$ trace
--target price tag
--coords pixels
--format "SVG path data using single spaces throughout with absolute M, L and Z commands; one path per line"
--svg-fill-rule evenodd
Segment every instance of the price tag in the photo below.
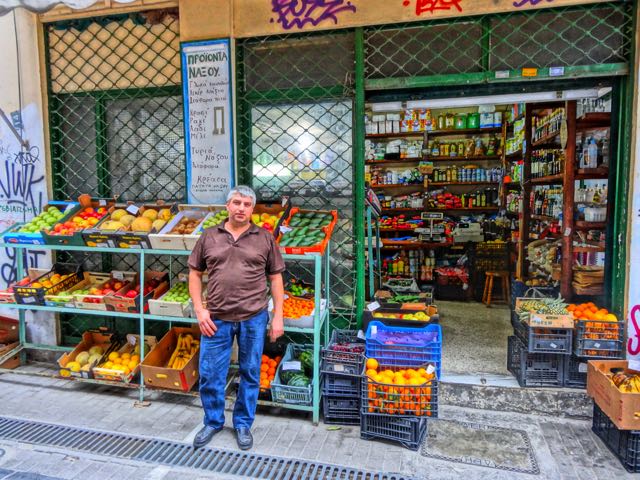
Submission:
M 361 339 L 362 340 L 366 340 L 365 333 L 361 330 L 359 330 L 357 334 L 357 338 Z
M 138 207 L 134 205 L 129 205 L 126 209 L 126 211 L 133 215 L 137 215 L 139 211 L 139 207 Z
M 522 77 L 537 77 L 538 75 L 538 69 L 536 68 L 523 68 L 522 71 Z
M 367 309 L 371 312 L 372 312 L 380 308 L 382 306 L 376 301 L 372 302 L 367 305 Z
M 430 364 L 427 368 L 426 370 L 427 374 L 431 374 L 435 373 L 435 368 L 434 366 Z
M 280 232 L 283 234 L 285 234 L 289 232 L 294 229 L 287 226 L 282 225 L 281 227 L 280 225 Z
M 595 349 L 596 349 L 600 348 L 601 344 L 598 342 L 596 342 L 593 344 Z
M 583 363 L 579 363 L 578 368 L 578 372 L 581 373 L 587 373 L 588 367 L 588 365 L 589 364 L 581 362 Z
M 508 79 L 510 76 L 510 71 L 506 70 L 502 70 L 500 71 L 496 71 L 495 74 L 495 78 L 498 79 Z
M 123 280 L 125 279 L 124 274 L 124 272 L 118 271 L 113 271 L 112 274 L 113 278 L 117 280 Z
M 557 349 L 558 347 L 558 345 L 553 342 L 551 344 L 550 342 L 550 347 L 553 349 Z
M 133 346 L 134 346 L 137 344 L 137 340 L 136 336 L 132 334 L 128 334 L 127 337 L 127 342 Z
M 564 67 L 550 67 L 549 70 L 549 76 L 552 77 L 564 76 L 565 71 Z
M 571 231 L 572 231 L 570 227 L 567 227 L 564 232 L 564 236 L 567 237 L 571 235 Z
M 36 299 L 33 297 L 23 297 L 22 301 L 24 302 L 22 303 L 34 303 Z
M 282 363 L 282 369 L 283 371 L 296 370 L 300 370 L 302 369 L 300 361 L 288 361 Z
M 345 368 L 344 365 L 340 364 L 336 364 L 338 365 L 334 365 L 334 372 L 344 372 Z
M 100 199 L 98 203 L 99 206 L 106 206 L 107 204 L 106 200 L 102 199 Z

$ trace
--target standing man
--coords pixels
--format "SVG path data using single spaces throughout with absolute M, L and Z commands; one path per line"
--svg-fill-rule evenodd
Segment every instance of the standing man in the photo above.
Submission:
M 256 201 L 256 195 L 248 186 L 238 186 L 228 193 L 226 206 L 229 216 L 225 222 L 207 229 L 203 232 L 189 258 L 189 289 L 202 335 L 200 347 L 200 394 L 204 412 L 204 426 L 194 438 L 194 447 L 198 448 L 207 444 L 224 427 L 225 388 L 233 341 L 236 336 L 239 350 L 240 383 L 233 413 L 233 423 L 239 448 L 244 450 L 252 448 L 253 440 L 250 429 L 254 420 L 258 397 L 261 360 L 269 316 L 268 311 L 267 278 L 269 279 L 274 306 L 274 316 L 271 324 L 270 339 L 274 341 L 283 334 L 283 313 L 284 291 L 282 275 L 285 265 L 272 233 L 251 223 L 251 217 Z M 208 273 L 207 308 L 202 304 L 202 275 Z

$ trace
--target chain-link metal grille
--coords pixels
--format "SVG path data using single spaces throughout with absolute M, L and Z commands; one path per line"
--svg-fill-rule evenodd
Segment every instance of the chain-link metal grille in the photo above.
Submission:
M 159 199 L 183 202 L 186 196 L 183 119 L 177 10 L 164 10 L 132 14 L 52 23 L 45 25 L 54 198 L 75 198 L 83 192 L 99 197 L 117 196 L 121 200 L 152 201 Z M 66 344 L 76 344 L 84 330 L 106 325 L 124 332 L 138 332 L 137 319 L 112 319 L 93 316 L 65 315 L 61 319 L 62 340 Z M 139 271 L 139 257 L 135 255 L 66 254 L 60 253 L 57 260 L 80 262 L 87 271 Z M 146 269 L 177 273 L 186 269 L 186 260 L 182 258 L 152 257 L 146 260 Z M 167 325 L 150 323 L 144 327 L 149 334 L 161 336 Z
M 335 312 L 351 318 L 354 301 L 355 276 L 353 218 L 353 173 L 352 154 L 354 41 L 353 31 L 296 37 L 272 37 L 238 41 L 238 117 L 239 127 L 238 160 L 240 181 L 252 185 L 262 199 L 272 199 L 285 195 L 290 197 L 294 205 L 307 209 L 338 209 L 339 221 L 332 238 L 331 262 L 331 301 Z M 309 281 L 313 279 L 312 272 L 302 263 L 287 269 L 290 273 Z
M 83 192 L 103 197 L 118 196 L 123 199 L 147 201 L 155 199 L 184 200 L 186 192 L 185 184 L 182 98 L 180 92 L 180 64 L 177 10 L 164 10 L 135 14 L 46 24 L 47 57 L 54 194 L 56 198 L 73 198 Z
M 480 16 L 419 24 L 372 27 L 365 29 L 365 75 L 367 79 L 398 78 L 466 74 L 535 67 L 540 68 L 557 66 L 574 67 L 628 63 L 632 37 L 632 2 L 623 3 L 615 3 Z

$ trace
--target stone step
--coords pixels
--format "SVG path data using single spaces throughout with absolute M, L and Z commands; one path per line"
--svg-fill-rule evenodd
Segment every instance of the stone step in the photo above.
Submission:
M 493 375 L 448 375 L 444 374 L 440 387 L 440 404 L 445 405 L 495 411 L 522 413 L 568 418 L 588 418 L 592 416 L 592 400 L 586 395 L 586 390 L 562 388 L 521 388 L 513 376 Z

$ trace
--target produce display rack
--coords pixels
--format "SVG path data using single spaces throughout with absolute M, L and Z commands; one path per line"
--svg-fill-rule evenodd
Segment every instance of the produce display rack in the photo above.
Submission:
M 0 358 L 0 363 L 20 353 L 23 364 L 26 357 L 26 350 L 41 350 L 63 352 L 72 351 L 73 347 L 32 343 L 26 341 L 26 333 L 25 314 L 27 310 L 77 314 L 119 318 L 137 318 L 139 322 L 139 335 L 143 338 L 145 334 L 145 321 L 178 322 L 196 324 L 198 319 L 181 317 L 152 315 L 144 313 L 127 313 L 122 312 L 33 305 L 7 304 L 0 304 L 0 308 L 19 310 L 19 339 L 18 346 Z M 326 340 L 329 336 L 329 321 L 330 309 L 328 305 L 324 311 L 315 307 L 313 328 L 284 327 L 285 333 L 305 334 L 313 337 L 314 363 L 314 381 L 312 406 L 291 405 L 259 400 L 259 404 L 263 405 L 311 412 L 314 424 L 318 424 L 321 404 L 320 391 L 320 357 L 322 345 L 321 338 L 323 333 Z M 149 255 L 180 256 L 189 256 L 191 251 L 129 248 L 88 247 L 82 246 L 9 244 L 0 242 L 0 247 L 16 249 L 20 254 L 16 255 L 17 272 L 24 272 L 24 267 L 22 251 L 27 250 L 70 251 L 90 253 L 133 254 L 138 255 L 138 268 L 140 272 L 145 272 L 145 258 Z M 330 265 L 330 242 L 323 255 L 313 254 L 301 255 L 283 254 L 284 262 L 305 262 L 313 264 L 314 272 L 315 305 L 320 306 L 323 292 L 324 298 L 329 299 L 330 279 L 329 271 Z M 184 392 L 146 386 L 141 371 L 139 384 L 134 384 L 69 377 L 68 380 L 138 389 L 140 402 L 144 401 L 146 390 L 185 394 Z M 144 291 L 144 275 L 140 275 L 140 291 Z M 23 372 L 11 370 L 33 376 L 34 372 Z M 198 395 L 193 392 L 186 392 L 187 395 Z

